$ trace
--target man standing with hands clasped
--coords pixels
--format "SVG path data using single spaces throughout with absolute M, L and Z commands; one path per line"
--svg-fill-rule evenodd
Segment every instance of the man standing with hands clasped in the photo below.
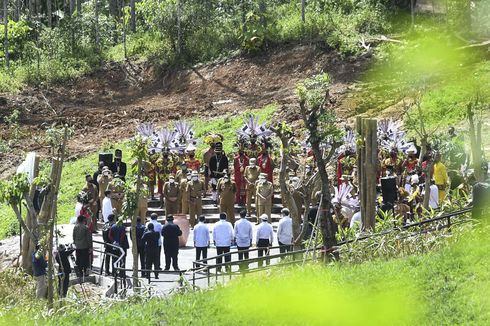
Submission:
M 245 259 L 249 259 L 249 252 L 247 251 L 250 247 L 252 243 L 252 238 L 253 234 L 252 227 L 252 223 L 246 219 L 247 211 L 243 209 L 240 213 L 240 218 L 235 224 L 234 231 L 235 235 L 235 239 L 238 251 L 238 259 L 241 260 Z M 248 263 L 246 264 L 240 265 L 240 269 L 248 268 Z M 244 251 L 246 252 L 239 252 Z
M 271 247 L 273 242 L 273 230 L 272 226 L 268 221 L 268 217 L 265 213 L 260 216 L 261 221 L 262 221 L 258 227 L 256 233 L 256 244 L 259 249 L 258 252 L 258 257 L 262 257 L 265 253 L 267 257 L 269 254 L 269 247 Z M 260 260 L 258 264 L 261 268 L 263 265 L 263 260 Z M 265 264 L 269 265 L 270 263 L 269 259 L 267 259 Z
M 173 267 L 175 271 L 179 271 L 178 262 L 179 238 L 182 234 L 182 232 L 179 227 L 179 226 L 173 223 L 173 216 L 169 215 L 166 219 L 166 224 L 162 228 L 161 233 L 163 237 L 163 243 L 165 258 L 165 271 L 169 271 L 171 262 Z
M 194 240 L 194 244 L 196 251 L 196 261 L 201 259 L 201 257 L 206 260 L 207 256 L 207 250 L 209 245 L 210 239 L 209 231 L 208 227 L 205 223 L 205 216 L 200 214 L 199 218 L 199 222 L 194 228 L 193 232 Z
M 233 228 L 230 222 L 226 220 L 227 218 L 226 213 L 220 213 L 220 219 L 215 225 L 213 232 L 213 238 L 215 246 L 217 251 L 217 255 L 225 254 L 230 252 L 230 249 L 233 238 Z M 225 262 L 231 262 L 231 256 L 226 254 L 225 258 Z M 222 257 L 216 258 L 216 262 L 218 265 L 222 263 Z M 217 270 L 221 272 L 221 267 L 218 267 Z M 227 267 L 228 272 L 231 267 Z
M 292 249 L 293 238 L 292 221 L 291 217 L 289 215 L 289 211 L 287 208 L 283 208 L 281 211 L 282 218 L 279 222 L 277 233 L 278 243 L 280 247 L 280 253 L 290 252 Z

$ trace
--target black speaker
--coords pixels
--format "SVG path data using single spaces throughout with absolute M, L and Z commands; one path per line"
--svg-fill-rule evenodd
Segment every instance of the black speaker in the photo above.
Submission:
M 397 200 L 398 196 L 397 185 L 397 181 L 396 177 L 392 176 L 394 177 L 385 177 L 381 178 L 381 187 L 383 199 L 383 203 L 393 203 Z
M 103 161 L 105 166 L 107 166 L 110 168 L 113 162 L 113 154 L 111 153 L 99 153 L 99 161 L 96 163 Z

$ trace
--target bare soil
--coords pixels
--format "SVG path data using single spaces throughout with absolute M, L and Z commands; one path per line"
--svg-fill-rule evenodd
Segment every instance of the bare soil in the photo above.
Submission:
M 121 64 L 111 63 L 91 75 L 60 85 L 27 89 L 16 95 L 0 94 L 0 135 L 6 142 L 11 138 L 12 130 L 2 119 L 16 109 L 21 112 L 20 125 L 24 135 L 23 139 L 9 142 L 13 150 L 7 154 L 0 154 L 0 176 L 7 176 L 22 159 L 26 151 L 34 150 L 45 154 L 47 147 L 40 140 L 43 129 L 53 124 L 67 123 L 75 127 L 75 134 L 70 141 L 69 150 L 73 158 L 99 149 L 103 143 L 120 141 L 133 135 L 135 126 L 141 122 L 150 121 L 160 124 L 184 118 L 197 118 L 208 119 L 225 115 L 233 115 L 249 108 L 260 108 L 275 101 L 279 106 L 278 118 L 295 121 L 299 119 L 294 91 L 295 85 L 305 78 L 322 71 L 327 72 L 333 77 L 334 84 L 331 91 L 333 101 L 338 102 L 340 117 L 346 118 L 352 115 L 352 110 L 340 104 L 369 61 L 368 57 L 354 61 L 343 61 L 334 53 L 315 46 L 296 46 L 274 50 L 267 54 L 254 57 L 235 57 L 222 62 L 204 65 L 185 70 L 168 70 L 160 71 L 144 64 L 125 63 Z

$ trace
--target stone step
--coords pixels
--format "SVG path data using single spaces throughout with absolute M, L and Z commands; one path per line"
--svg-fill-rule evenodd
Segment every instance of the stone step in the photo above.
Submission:
M 220 214 L 219 208 L 212 204 L 208 204 L 210 205 L 203 205 L 202 211 L 204 215 Z M 156 213 L 157 215 L 161 216 L 165 215 L 165 210 L 166 209 L 157 207 L 158 208 L 150 207 L 149 207 L 146 215 L 149 217 L 152 213 Z M 282 210 L 283 206 L 279 204 L 274 204 L 272 207 L 272 213 L 275 214 L 280 214 L 281 210 Z M 235 205 L 235 212 L 238 214 L 240 210 L 244 209 L 246 207 Z M 255 206 L 256 205 L 252 204 L 252 209 L 255 210 Z
M 148 207 L 156 208 L 160 206 L 160 202 L 158 198 L 154 199 L 155 200 L 149 199 L 148 202 Z M 214 203 L 211 197 L 209 195 L 208 197 L 204 197 L 202 200 L 203 205 L 213 205 Z M 281 204 L 282 202 L 280 195 L 275 195 L 273 199 L 273 204 Z

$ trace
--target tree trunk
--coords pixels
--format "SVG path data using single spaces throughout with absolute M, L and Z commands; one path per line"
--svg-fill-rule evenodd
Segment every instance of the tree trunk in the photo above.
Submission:
M 3 8 L 4 28 L 4 50 L 5 66 L 8 70 L 10 68 L 9 55 L 9 51 L 8 30 L 8 0 L 3 0 Z
M 303 23 L 305 23 L 305 12 L 306 0 L 301 0 L 301 18 Z
M 46 0 L 46 11 L 48 27 L 52 28 L 52 1 L 50 0 Z
M 331 199 L 328 175 L 326 169 L 326 164 L 320 148 L 320 139 L 318 135 L 318 121 L 320 108 L 313 108 L 308 110 L 304 101 L 300 102 L 301 113 L 306 127 L 310 133 L 310 141 L 320 177 L 322 183 L 321 188 L 322 199 L 321 200 L 319 210 L 319 219 L 323 242 L 327 255 L 331 252 L 332 248 L 337 244 L 336 235 L 336 227 L 333 220 L 331 212 Z
M 377 153 L 377 120 L 365 119 L 358 117 L 356 123 L 356 129 L 359 136 L 362 137 L 363 144 L 357 148 L 358 166 L 360 189 L 360 199 L 362 223 L 362 229 L 374 231 L 375 227 L 376 203 L 376 175 Z
M 78 16 L 80 17 L 82 13 L 82 0 L 76 0 L 77 13 L 77 17 Z
M 292 218 L 293 226 L 293 232 L 294 246 L 297 248 L 301 246 L 301 240 L 299 236 L 301 233 L 300 222 L 301 224 L 300 207 L 297 207 L 296 202 L 294 199 L 293 194 L 288 188 L 286 184 L 287 176 L 287 170 L 288 162 L 290 158 L 289 154 L 290 142 L 288 138 L 283 134 L 279 132 L 275 132 L 280 137 L 282 145 L 281 152 L 281 159 L 279 175 L 280 188 L 281 192 L 281 196 L 284 201 L 290 212 L 290 217 Z
M 481 167 L 482 163 L 481 138 L 481 123 L 479 122 L 475 128 L 475 125 L 473 107 L 473 103 L 469 103 L 467 107 L 467 114 L 469 125 L 469 132 L 471 148 L 472 156 L 472 160 L 474 172 L 477 181 L 483 181 L 483 176 Z
M 99 55 L 100 53 L 100 36 L 99 17 L 99 5 L 98 0 L 94 0 L 95 12 L 95 41 L 96 51 Z
M 182 49 L 182 40 L 181 21 L 181 1 L 179 0 L 177 0 L 177 53 L 180 54 Z
M 132 275 L 134 287 L 138 288 L 137 286 L 139 282 L 138 279 L 138 251 L 137 244 L 136 227 L 138 215 L 138 209 L 136 209 L 133 215 L 131 223 L 132 244 L 133 266 L 133 275 Z M 141 188 L 142 164 L 142 159 L 138 157 L 138 166 L 136 191 L 136 195 L 137 205 L 139 205 L 139 201 Z M 140 267 L 144 269 L 144 266 Z
M 267 6 L 265 0 L 259 0 L 259 5 L 260 21 L 264 29 L 267 28 L 267 21 L 265 16 L 267 8 Z
M 136 0 L 130 0 L 130 24 L 131 32 L 134 33 L 136 32 L 136 15 L 135 4 Z
M 57 160 L 59 160 L 56 173 L 56 179 L 52 181 L 53 188 L 52 191 L 54 192 L 51 212 L 51 219 L 49 223 L 48 250 L 48 272 L 47 276 L 48 280 L 48 305 L 51 309 L 53 305 L 54 293 L 54 268 L 53 245 L 54 227 L 56 223 L 57 213 L 57 207 L 59 190 L 62 173 L 63 166 L 65 153 L 65 149 L 68 136 L 68 130 L 66 126 L 64 129 L 64 136 L 60 151 Z

